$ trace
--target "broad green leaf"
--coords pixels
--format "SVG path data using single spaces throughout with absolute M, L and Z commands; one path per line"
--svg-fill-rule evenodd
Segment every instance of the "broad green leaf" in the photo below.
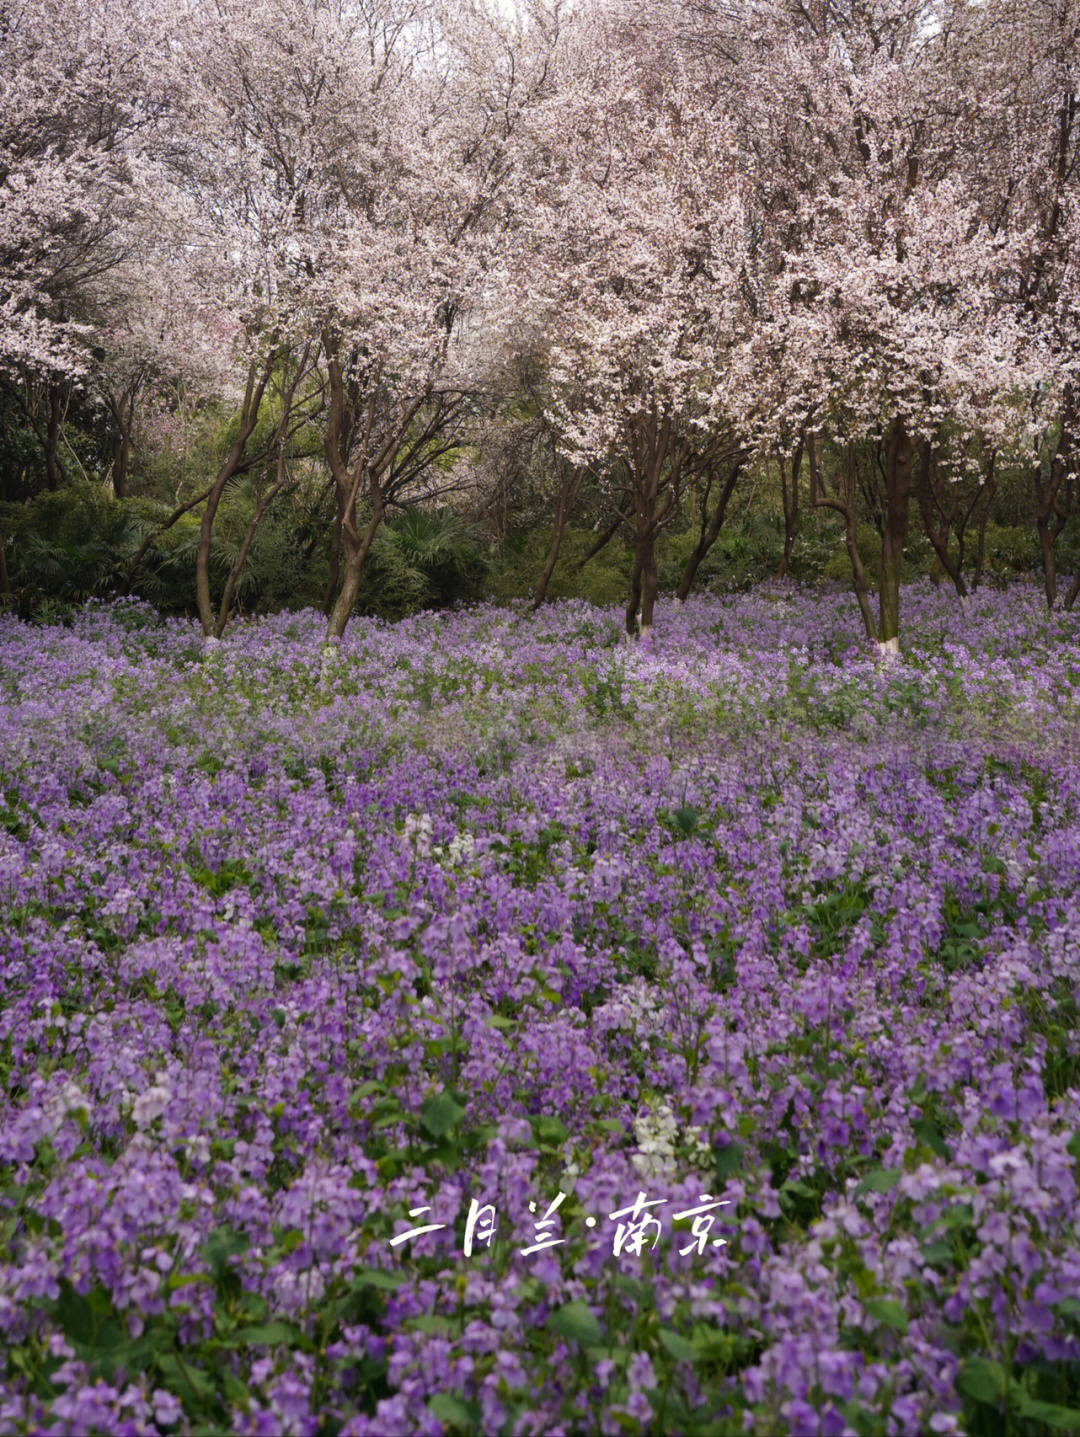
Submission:
M 659 1334 L 660 1342 L 677 1361 L 694 1361 L 699 1354 L 694 1344 L 681 1335 L 669 1329 L 660 1329 Z
M 1015 1406 L 1021 1416 L 1059 1431 L 1070 1433 L 1080 1433 L 1080 1410 L 1065 1407 L 1057 1404 L 1033 1399 L 1023 1388 L 1017 1387 L 1013 1389 L 1015 1396 Z
M 716 1149 L 716 1177 L 720 1183 L 737 1171 L 742 1160 L 744 1151 L 742 1144 L 733 1142 L 725 1146 Z
M 596 1346 L 602 1342 L 602 1334 L 598 1321 L 585 1303 L 581 1301 L 573 1301 L 551 1313 L 548 1319 L 548 1326 L 559 1336 L 576 1342 L 582 1346 Z
M 872 1298 L 864 1303 L 865 1310 L 876 1322 L 899 1333 L 906 1333 L 908 1329 L 908 1318 L 903 1306 L 893 1299 L 881 1298 Z
M 472 1431 L 475 1425 L 468 1406 L 458 1398 L 448 1393 L 438 1393 L 427 1402 L 427 1409 L 434 1418 L 445 1425 Z
M 996 1407 L 1004 1397 L 1007 1387 L 1007 1380 L 1004 1368 L 998 1363 L 977 1356 L 967 1359 L 958 1375 L 957 1384 L 961 1392 L 978 1402 Z
M 239 1345 L 266 1346 L 288 1345 L 295 1343 L 298 1335 L 296 1329 L 282 1322 L 271 1322 L 239 1329 L 234 1336 Z
M 886 1193 L 896 1186 L 902 1175 L 901 1170 L 894 1168 L 878 1168 L 870 1171 L 858 1185 L 856 1189 L 856 1196 L 868 1191 L 880 1193 Z
M 449 1092 L 444 1091 L 426 1099 L 421 1106 L 421 1120 L 427 1131 L 437 1138 L 443 1138 L 451 1135 L 467 1110 L 459 1105 Z

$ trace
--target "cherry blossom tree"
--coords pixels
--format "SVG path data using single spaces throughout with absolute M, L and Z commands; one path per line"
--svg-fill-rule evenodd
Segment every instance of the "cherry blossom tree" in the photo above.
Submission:
M 565 455 L 576 470 L 593 461 L 605 475 L 614 502 L 617 490 L 626 500 L 635 558 L 625 624 L 645 637 L 652 627 L 657 590 L 655 540 L 677 515 L 688 474 L 695 466 L 742 461 L 734 417 L 740 410 L 730 351 L 742 340 L 738 273 L 745 243 L 746 219 L 733 158 L 733 132 L 726 113 L 674 61 L 658 68 L 642 38 L 617 9 L 582 11 L 562 53 L 554 94 L 532 114 L 532 193 L 517 255 L 517 290 L 548 336 L 550 394 L 549 415 Z M 716 537 L 730 485 L 717 485 L 719 521 L 703 527 L 702 546 Z
M 1018 229 L 1003 230 L 982 207 L 957 162 L 956 100 L 963 89 L 963 69 L 954 60 L 948 10 L 873 0 L 851 10 L 780 8 L 772 13 L 754 49 L 755 75 L 746 100 L 746 160 L 759 212 L 770 233 L 755 257 L 756 347 L 770 400 L 768 410 L 793 454 L 809 433 L 827 429 L 848 456 L 837 493 L 820 491 L 820 467 L 811 466 L 812 501 L 842 514 L 850 553 L 855 524 L 852 472 L 860 451 L 877 451 L 882 481 L 882 548 L 877 622 L 862 603 L 868 631 L 888 651 L 898 648 L 900 587 L 917 459 L 940 467 L 957 448 L 943 445 L 944 425 L 984 447 L 1018 452 L 1030 430 L 1022 400 L 1046 381 L 1041 330 L 1012 303 L 1027 252 L 1027 237 Z M 981 134 L 994 121 L 977 108 L 963 119 Z

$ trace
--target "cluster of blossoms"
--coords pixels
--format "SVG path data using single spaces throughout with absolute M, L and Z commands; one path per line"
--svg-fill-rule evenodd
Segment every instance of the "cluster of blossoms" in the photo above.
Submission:
M 354 626 L 326 671 L 317 614 L 254 621 L 209 652 L 187 622 L 154 623 L 128 606 L 90 608 L 67 630 L 0 622 L 0 1428 L 7 1431 L 383 1433 L 562 1430 L 798 1433 L 1029 1428 L 1077 1409 L 1080 928 L 1080 667 L 1076 618 L 1046 614 L 1030 587 L 979 595 L 963 617 L 928 585 L 905 593 L 911 640 L 897 663 L 852 640 L 846 597 L 771 586 L 662 613 L 650 649 L 617 647 L 618 614 L 565 603 L 526 621 L 492 609 Z M 641 1247 L 612 1237 L 639 1200 L 654 1220 Z M 703 1247 L 678 1220 L 709 1202 L 720 1216 Z

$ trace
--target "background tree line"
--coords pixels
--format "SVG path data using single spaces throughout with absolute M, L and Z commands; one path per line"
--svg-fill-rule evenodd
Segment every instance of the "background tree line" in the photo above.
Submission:
M 1073 607 L 1080 589 L 1076 446 L 1077 4 L 1062 1 L 731 5 L 715 0 L 547 0 L 508 11 L 473 0 L 193 0 L 158 6 L 115 0 L 0 0 L 0 590 L 22 614 L 46 614 L 92 594 L 135 593 L 172 612 L 195 611 L 210 636 L 250 609 L 316 604 L 339 635 L 356 609 L 392 616 L 453 601 L 576 593 L 625 604 L 627 632 L 648 634 L 659 593 L 785 575 L 850 583 L 869 639 L 899 645 L 902 577 L 925 571 L 965 601 L 989 577 L 1038 571 L 1049 606 Z

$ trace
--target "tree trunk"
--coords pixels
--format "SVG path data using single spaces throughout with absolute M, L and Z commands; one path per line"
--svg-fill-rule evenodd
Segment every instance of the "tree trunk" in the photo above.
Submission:
M 1072 386 L 1067 386 L 1064 394 L 1061 429 L 1051 464 L 1047 483 L 1043 485 L 1041 462 L 1037 461 L 1034 467 L 1034 476 L 1036 495 L 1036 527 L 1043 564 L 1044 586 L 1048 610 L 1053 611 L 1057 596 L 1057 580 L 1055 544 L 1068 518 L 1070 491 L 1066 487 L 1066 505 L 1063 511 L 1058 502 L 1062 486 L 1067 483 L 1068 462 L 1072 449 L 1075 401 Z
M 957 514 L 958 500 L 955 494 L 949 513 L 943 513 L 935 481 L 937 458 L 937 449 L 933 441 L 924 440 L 922 447 L 922 462 L 919 469 L 918 500 L 924 530 L 936 554 L 935 566 L 939 583 L 941 571 L 947 572 L 961 600 L 967 598 L 967 587 L 962 573 L 963 551 L 963 539 L 962 530 L 958 535 L 959 556 L 955 563 L 949 553 L 950 530 Z M 934 505 L 942 514 L 942 528 L 938 528 L 934 518 Z
M 50 382 L 48 386 L 48 413 L 44 444 L 44 452 L 46 467 L 46 485 L 49 490 L 55 492 L 61 488 L 65 480 L 63 468 L 60 462 L 58 450 L 61 413 L 60 395 L 58 386 Z
M 0 532 L 0 598 L 8 599 L 12 597 L 6 554 L 6 536 Z
M 130 457 L 130 443 L 135 401 L 135 381 L 123 390 L 118 400 L 110 395 L 106 400 L 115 426 L 112 480 L 114 495 L 118 500 L 127 496 L 127 479 Z
M 331 537 L 330 564 L 330 573 L 321 608 L 324 615 L 329 618 L 338 590 L 340 576 L 340 559 L 344 498 L 340 491 L 337 494 L 337 511 Z
M 292 380 L 283 396 L 281 417 L 277 433 L 277 453 L 275 483 L 264 493 L 260 488 L 255 511 L 243 538 L 236 558 L 225 583 L 214 636 L 221 638 L 229 618 L 233 595 L 251 545 L 266 509 L 284 486 L 288 475 L 286 463 L 286 450 L 289 434 L 289 421 L 296 390 L 306 370 L 309 348 L 305 348 Z
M 643 641 L 648 639 L 653 627 L 655 605 L 658 589 L 658 580 L 655 555 L 655 535 L 651 527 L 644 541 L 641 584 L 641 619 L 640 636 Z
M 377 503 L 371 519 L 363 535 L 358 535 L 353 525 L 345 524 L 342 529 L 345 557 L 342 587 L 328 619 L 327 638 L 341 638 L 352 615 L 363 577 L 367 557 L 382 517 L 382 504 Z
M 987 467 L 987 473 L 983 488 L 985 503 L 978 522 L 976 559 L 971 588 L 973 592 L 977 591 L 981 581 L 984 562 L 986 529 L 996 489 L 995 452 L 991 450 Z
M 912 486 L 912 445 L 903 420 L 898 418 L 891 428 L 887 443 L 886 458 L 886 498 L 883 530 L 879 596 L 880 638 L 883 650 L 899 652 L 900 592 L 903 567 L 903 552 L 908 530 L 910 497 Z
M 741 464 L 735 463 L 718 498 L 716 507 L 710 520 L 708 508 L 708 495 L 716 474 L 711 470 L 702 503 L 701 530 L 699 540 L 687 561 L 677 592 L 677 602 L 684 603 L 690 591 L 699 566 L 718 538 L 725 518 L 728 503 L 741 470 Z
M 787 575 L 790 559 L 796 536 L 799 511 L 799 480 L 804 444 L 801 436 L 792 459 L 790 494 L 788 487 L 784 456 L 780 454 L 779 459 L 785 526 L 785 539 L 783 551 L 777 574 L 777 579 L 784 579 Z
M 845 521 L 845 542 L 852 571 L 853 587 L 868 640 L 876 641 L 878 637 L 869 596 L 869 585 L 858 547 L 857 535 L 856 484 L 856 457 L 854 447 L 849 447 L 842 498 L 834 498 L 825 493 L 817 462 L 815 436 L 811 431 L 806 440 L 810 471 L 811 494 L 815 496 L 814 507 L 828 507 L 839 513 Z
M 636 544 L 634 566 L 631 577 L 630 592 L 625 613 L 625 626 L 627 634 L 632 638 L 637 634 L 637 617 L 642 591 L 643 565 L 644 557 L 640 546 Z
M 204 634 L 208 639 L 213 635 L 215 622 L 211 599 L 209 570 L 213 524 L 225 486 L 238 467 L 248 441 L 256 426 L 263 394 L 273 368 L 273 357 L 266 361 L 257 381 L 255 361 L 250 362 L 241 416 L 240 430 L 209 491 L 200 527 L 200 539 L 196 560 L 196 596 L 198 611 Z
M 566 523 L 584 478 L 586 470 L 582 467 L 569 470 L 560 486 L 555 515 L 555 522 L 552 542 L 548 556 L 538 582 L 536 591 L 531 607 L 534 612 L 545 602 L 548 586 L 556 564 Z
M 367 416 L 361 419 L 346 401 L 344 378 L 335 340 L 324 330 L 323 347 L 326 355 L 329 392 L 329 415 L 324 440 L 325 453 L 337 487 L 344 558 L 343 584 L 328 617 L 327 639 L 341 639 L 355 605 L 371 545 L 384 516 L 387 496 L 383 481 L 387 475 L 392 486 L 394 463 L 411 425 L 431 391 L 424 391 L 402 404 L 396 418 L 379 440 L 376 436 L 377 406 L 380 379 L 377 371 L 365 407 Z M 372 508 L 370 520 L 362 536 L 356 526 L 357 504 L 365 479 Z M 345 453 L 349 436 L 357 440 L 357 455 L 350 468 Z
M 594 542 L 576 567 L 579 572 L 609 543 L 623 523 L 627 522 L 628 517 L 625 510 L 630 495 L 624 494 L 618 503 L 616 517 Z

